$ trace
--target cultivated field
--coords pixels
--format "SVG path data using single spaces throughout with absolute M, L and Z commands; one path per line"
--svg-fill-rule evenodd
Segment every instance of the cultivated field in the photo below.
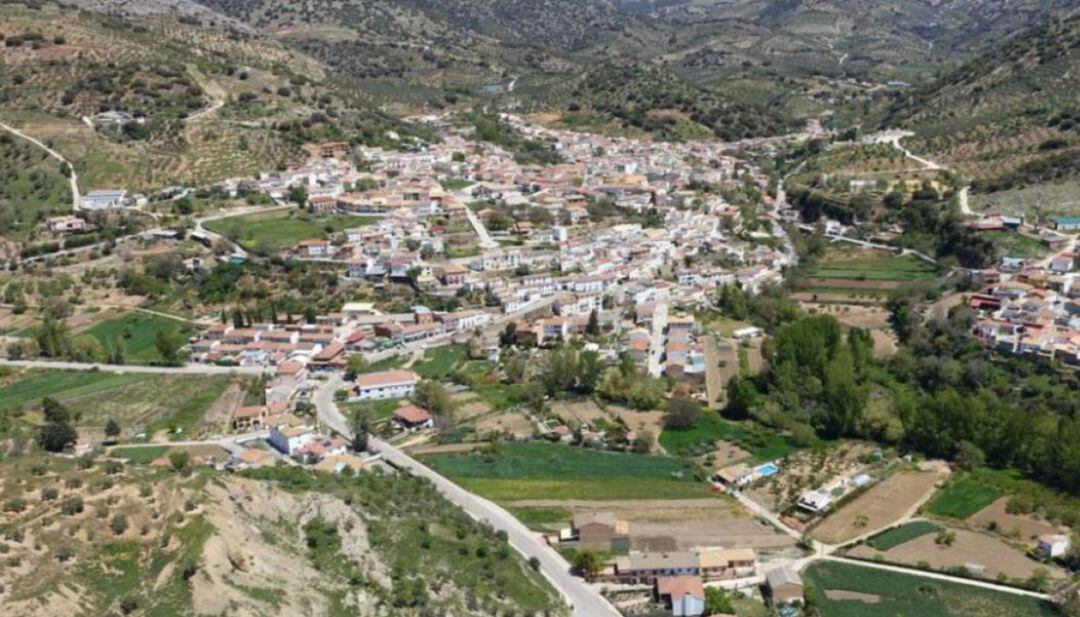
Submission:
M 909 565 L 923 564 L 938 570 L 965 567 L 969 565 L 985 567 L 985 577 L 993 579 L 1003 576 L 1011 580 L 1026 580 L 1040 567 L 1046 568 L 1054 579 L 1064 577 L 1066 573 L 1059 567 L 1042 564 L 1028 557 L 1023 550 L 1012 546 L 993 536 L 963 529 L 953 529 L 956 535 L 952 545 L 938 544 L 936 533 L 922 534 L 906 542 L 902 542 L 884 550 L 876 550 L 867 544 L 851 549 L 850 556 L 866 559 L 882 559 L 887 562 Z
M 543 442 L 524 442 L 499 444 L 466 453 L 428 455 L 421 457 L 424 462 L 469 490 L 499 501 L 512 501 L 530 499 L 588 499 L 601 500 L 626 499 L 656 499 L 704 497 L 709 493 L 707 485 L 695 479 L 690 469 L 674 459 L 658 456 L 639 455 L 600 451 Z
M 803 573 L 804 582 L 812 587 L 817 607 L 822 617 L 969 617 L 992 616 L 1027 617 L 1051 617 L 1058 614 L 1050 604 L 1033 599 L 974 587 L 962 584 L 931 580 L 916 576 L 878 570 L 844 563 L 817 562 L 810 565 Z M 873 599 L 857 596 L 846 597 L 829 594 L 829 590 L 846 591 L 873 596 Z
M 152 364 L 161 362 L 162 358 L 157 349 L 155 341 L 158 332 L 164 332 L 172 336 L 174 341 L 183 344 L 194 330 L 184 322 L 159 316 L 136 312 L 131 312 L 118 317 L 107 319 L 96 324 L 84 331 L 95 338 L 106 348 L 122 346 L 125 364 Z
M 109 418 L 119 422 L 127 435 L 143 430 L 178 429 L 186 433 L 198 426 L 205 412 L 225 391 L 232 379 L 226 376 L 196 376 L 121 374 L 81 371 L 49 371 L 24 372 L 0 390 L 0 409 L 24 409 L 33 412 L 44 396 L 53 397 L 80 415 L 76 425 L 92 430 L 102 427 Z M 35 413 L 27 413 L 27 419 L 36 419 Z
M 928 512 L 935 515 L 961 519 L 966 519 L 990 505 L 1001 496 L 1000 492 L 995 488 L 970 478 L 963 478 L 950 483 L 931 500 L 926 508 Z
M 294 246 L 304 239 L 323 239 L 330 233 L 370 224 L 376 220 L 372 217 L 354 216 L 336 216 L 317 219 L 285 210 L 276 211 L 220 219 L 207 223 L 206 227 L 212 231 L 233 239 L 246 249 L 263 254 L 271 254 Z
M 939 474 L 932 472 L 901 471 L 892 475 L 828 516 L 812 530 L 813 537 L 826 543 L 837 544 L 848 541 L 868 532 L 887 526 L 901 518 L 931 491 L 941 478 Z
M 799 287 L 804 290 L 819 295 L 823 293 L 853 296 L 869 295 L 873 296 L 882 295 L 902 287 L 924 287 L 932 285 L 938 274 L 934 266 L 911 256 L 901 256 L 871 249 L 863 250 L 837 249 L 823 256 L 814 267 L 805 269 L 797 280 Z
M 554 529 L 564 526 L 576 513 L 611 512 L 619 519 L 629 522 L 632 548 L 648 551 L 669 551 L 705 546 L 772 548 L 792 546 L 795 540 L 752 517 L 742 508 L 730 500 L 712 498 L 680 500 L 674 503 L 668 500 L 634 500 L 612 501 L 578 500 L 521 500 L 507 504 L 518 518 L 528 524 Z

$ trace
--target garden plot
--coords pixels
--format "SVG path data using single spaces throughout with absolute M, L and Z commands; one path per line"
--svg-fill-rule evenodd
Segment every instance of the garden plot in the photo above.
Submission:
M 974 616 L 1051 617 L 1058 614 L 1050 604 L 1032 598 L 980 588 L 969 585 L 927 579 L 923 577 L 879 570 L 852 564 L 821 561 L 809 565 L 803 573 L 804 582 L 815 590 L 816 608 L 822 617 L 970 617 Z M 877 602 L 872 602 L 868 596 L 876 596 Z
M 532 422 L 524 413 L 513 411 L 482 417 L 475 425 L 476 432 L 482 434 L 493 431 L 510 434 L 517 438 L 528 438 L 534 435 L 534 427 Z
M 757 502 L 766 505 L 775 511 L 782 511 L 793 505 L 801 493 L 814 488 L 820 484 L 822 478 L 834 478 L 840 476 L 849 476 L 864 468 L 859 459 L 877 449 L 874 445 L 861 442 L 845 442 L 837 447 L 812 451 L 804 450 L 788 455 L 778 472 L 765 485 L 748 490 L 748 494 Z
M 452 395 L 452 399 L 455 405 L 454 414 L 455 421 L 460 422 L 466 422 L 484 415 L 490 413 L 493 408 L 474 393 L 466 391 Z
M 851 550 L 849 555 L 858 558 L 878 560 L 913 566 L 922 565 L 941 570 L 965 567 L 969 565 L 985 567 L 985 577 L 992 579 L 1002 576 L 1015 580 L 1026 580 L 1040 567 L 1045 568 L 1053 579 L 1064 578 L 1066 573 L 1059 567 L 1043 564 L 1028 557 L 1023 550 L 1012 546 L 990 535 L 963 529 L 952 529 L 956 535 L 951 545 L 940 543 L 936 533 L 925 534 L 884 551 L 879 551 L 867 545 L 861 545 Z
M 942 476 L 934 472 L 901 471 L 892 475 L 825 518 L 812 532 L 814 538 L 830 544 L 841 544 L 859 536 L 887 526 L 902 518 L 927 498 Z

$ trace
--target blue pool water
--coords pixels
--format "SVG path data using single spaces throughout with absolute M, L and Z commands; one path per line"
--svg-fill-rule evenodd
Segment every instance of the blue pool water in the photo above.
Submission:
M 775 474 L 780 470 L 776 464 L 770 462 L 758 466 L 754 469 L 760 477 L 767 477 Z

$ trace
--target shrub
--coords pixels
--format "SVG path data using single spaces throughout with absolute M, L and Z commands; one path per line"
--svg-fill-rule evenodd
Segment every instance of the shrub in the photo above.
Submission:
M 126 517 L 122 514 L 117 514 L 111 519 L 110 527 L 115 535 L 122 535 L 127 530 L 128 524 Z
M 7 512 L 20 513 L 26 510 L 27 506 L 26 501 L 21 498 L 14 498 L 6 502 L 4 506 L 4 511 Z
M 61 505 L 61 512 L 65 515 L 72 516 L 83 512 L 84 508 L 83 500 L 80 497 L 76 496 L 66 499 Z
M 43 487 L 40 492 L 41 498 L 44 501 L 50 501 L 54 500 L 58 497 L 59 493 L 58 489 L 54 487 Z

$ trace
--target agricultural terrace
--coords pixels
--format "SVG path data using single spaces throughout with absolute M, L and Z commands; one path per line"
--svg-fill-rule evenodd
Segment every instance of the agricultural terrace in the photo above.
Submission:
M 932 514 L 945 517 L 960 519 L 965 519 L 973 515 L 990 505 L 1002 495 L 996 488 L 968 477 L 952 482 L 936 495 L 928 505 L 927 511 Z
M 665 428 L 659 437 L 660 444 L 669 454 L 683 458 L 691 458 L 708 455 L 716 450 L 719 442 L 727 442 L 746 452 L 753 462 L 761 462 L 781 458 L 794 452 L 799 448 L 788 438 L 753 422 L 735 422 L 726 420 L 714 413 L 703 413 L 694 425 L 686 429 Z M 723 462 L 730 464 L 737 460 L 728 460 Z M 819 445 L 824 442 L 815 441 L 814 445 Z
M 81 427 L 103 427 L 109 418 L 116 420 L 126 432 L 151 431 L 166 429 L 188 433 L 200 424 L 206 411 L 224 394 L 233 379 L 227 376 L 121 374 L 87 371 L 25 371 L 14 377 L 0 391 L 0 414 L 22 414 L 23 419 L 34 422 L 41 420 L 36 413 L 43 397 L 52 397 L 79 414 L 76 424 Z
M 603 500 L 636 499 L 682 499 L 708 497 L 708 486 L 696 478 L 691 468 L 676 460 L 666 457 L 600 451 L 544 442 L 500 443 L 469 452 L 423 455 L 422 461 L 470 491 L 498 501 L 538 499 L 580 499 Z
M 936 267 L 913 256 L 892 254 L 884 251 L 866 250 L 834 249 L 821 257 L 817 263 L 803 270 L 798 280 L 800 287 L 810 292 L 847 292 L 853 294 L 882 295 L 901 287 L 917 286 L 922 287 L 932 286 L 938 275 Z
M 884 615 L 891 617 L 970 617 L 978 615 L 1020 617 L 1051 617 L 1058 614 L 1050 604 L 1031 598 L 965 585 L 843 563 L 819 561 L 811 564 L 802 574 L 810 596 L 821 617 L 878 617 Z
M 155 364 L 164 361 L 157 348 L 156 340 L 159 332 L 164 332 L 178 347 L 184 344 L 187 338 L 193 334 L 193 329 L 185 322 L 161 316 L 136 312 L 132 312 L 121 316 L 100 322 L 87 329 L 85 333 L 93 337 L 106 349 L 121 347 L 124 362 L 130 364 Z
M 862 535 L 892 524 L 919 505 L 930 493 L 941 479 L 941 474 L 931 471 L 900 471 L 879 482 L 829 515 L 811 531 L 813 537 L 826 543 L 837 544 L 847 542 Z
M 915 521 L 879 533 L 867 540 L 867 544 L 878 551 L 887 551 L 895 547 L 928 534 L 937 533 L 941 528 L 937 524 L 927 521 Z
M 294 246 L 301 241 L 307 239 L 322 239 L 333 233 L 370 224 L 379 219 L 375 217 L 355 216 L 333 216 L 319 219 L 291 210 L 276 210 L 274 211 L 226 218 L 208 222 L 205 226 L 212 231 L 232 239 L 248 250 L 263 254 L 272 254 Z

